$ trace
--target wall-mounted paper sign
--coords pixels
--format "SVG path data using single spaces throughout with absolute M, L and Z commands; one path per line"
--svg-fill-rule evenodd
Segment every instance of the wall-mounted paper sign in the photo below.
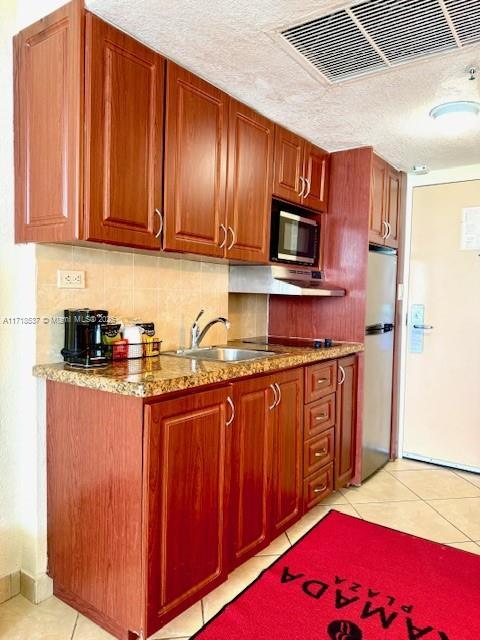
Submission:
M 461 250 L 480 250 L 480 206 L 476 207 L 463 208 L 462 212 L 461 235 Z

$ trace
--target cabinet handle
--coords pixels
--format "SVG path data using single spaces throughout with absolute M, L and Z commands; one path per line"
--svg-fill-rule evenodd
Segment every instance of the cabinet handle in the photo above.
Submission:
M 231 415 L 230 419 L 226 422 L 226 426 L 228 427 L 232 424 L 235 417 L 235 406 L 231 398 L 228 395 L 227 400 L 227 401 L 231 409 Z
M 232 235 L 232 239 L 231 242 L 227 248 L 227 250 L 231 250 L 234 245 L 236 241 L 236 235 L 234 230 L 232 227 L 228 226 L 228 231 L 230 231 Z
M 299 176 L 299 179 L 301 183 L 301 188 L 299 193 L 297 194 L 301 197 L 303 197 L 306 185 L 305 179 L 303 176 Z
M 317 384 L 322 384 L 326 382 L 328 382 L 328 378 L 321 378 L 317 380 Z
M 223 232 L 223 239 L 221 243 L 219 244 L 219 248 L 223 248 L 225 246 L 227 239 L 227 230 L 224 224 L 220 223 L 220 228 Z
M 273 404 L 270 406 L 269 407 L 270 410 L 273 410 L 277 405 L 278 399 L 276 387 L 273 385 L 275 384 L 271 384 L 269 385 L 273 392 L 274 396 Z
M 387 228 L 387 235 L 385 239 L 388 239 L 391 235 L 391 224 L 388 222 L 386 222 Z
M 309 179 L 308 178 L 304 178 L 304 179 L 307 184 L 307 188 L 306 193 L 302 196 L 305 198 L 306 198 L 310 195 L 311 187 L 311 183 Z
M 274 385 L 278 393 L 278 400 L 276 405 L 277 407 L 280 403 L 282 399 L 282 395 L 280 385 L 279 387 L 278 383 L 274 383 Z
M 315 417 L 315 420 L 318 421 L 325 420 L 323 419 L 327 418 L 328 414 L 324 412 Z
M 325 457 L 327 454 L 328 453 L 326 448 L 322 448 L 322 449 L 316 452 L 315 452 L 314 456 L 318 458 Z
M 320 493 L 324 492 L 327 488 L 327 486 L 326 484 L 319 487 L 313 489 L 313 493 Z
M 157 208 L 156 207 L 155 212 L 159 218 L 159 228 L 156 234 L 155 233 L 155 238 L 159 238 L 162 232 L 163 228 L 163 216 L 161 211 Z
M 382 240 L 385 240 L 388 236 L 388 224 L 387 222 L 383 220 L 382 222 L 382 226 L 385 230 L 382 236 Z
M 341 385 L 344 383 L 346 375 L 345 369 L 340 365 L 339 364 L 339 369 L 341 374 L 341 378 L 338 382 L 339 385 Z

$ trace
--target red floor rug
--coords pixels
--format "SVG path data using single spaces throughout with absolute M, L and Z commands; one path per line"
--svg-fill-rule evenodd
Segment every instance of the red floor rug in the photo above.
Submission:
M 480 556 L 435 543 L 332 511 L 327 516 L 194 636 L 198 640 L 473 640 L 480 640 Z

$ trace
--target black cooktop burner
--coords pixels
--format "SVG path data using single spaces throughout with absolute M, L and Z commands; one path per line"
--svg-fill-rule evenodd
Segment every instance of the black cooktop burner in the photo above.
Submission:
M 329 338 L 303 338 L 293 337 L 271 336 L 260 336 L 256 337 L 246 338 L 241 342 L 266 346 L 292 346 L 312 348 L 329 348 L 340 343 Z

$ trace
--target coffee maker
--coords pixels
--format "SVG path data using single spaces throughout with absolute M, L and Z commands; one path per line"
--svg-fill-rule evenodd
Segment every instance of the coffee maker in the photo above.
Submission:
M 102 327 L 108 323 L 108 310 L 93 310 L 85 308 L 83 309 L 64 309 L 65 335 L 64 347 L 61 351 L 64 360 L 72 366 L 87 368 L 102 366 L 108 363 L 102 343 Z

